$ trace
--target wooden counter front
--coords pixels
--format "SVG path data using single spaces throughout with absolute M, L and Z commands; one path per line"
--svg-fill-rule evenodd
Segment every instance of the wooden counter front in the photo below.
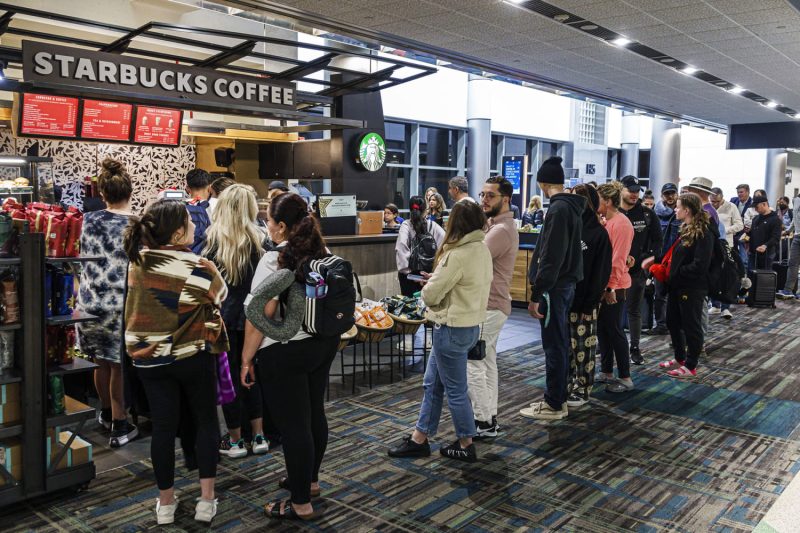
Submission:
M 516 257 L 510 291 L 513 303 L 528 303 L 530 295 L 530 286 L 527 279 L 530 261 L 533 251 L 526 249 L 519 249 Z

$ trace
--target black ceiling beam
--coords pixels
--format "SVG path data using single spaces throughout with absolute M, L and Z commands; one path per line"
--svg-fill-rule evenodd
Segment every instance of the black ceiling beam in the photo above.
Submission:
M 124 53 L 128 48 L 134 38 L 148 31 L 151 27 L 151 22 L 131 31 L 114 41 L 101 48 L 99 51 L 111 53 Z
M 388 80 L 392 74 L 398 67 L 392 66 L 372 74 L 366 75 L 348 82 L 343 83 L 340 87 L 320 91 L 320 94 L 327 96 L 341 96 L 349 92 L 362 91 L 368 90 L 380 84 L 380 82 Z
M 12 11 L 8 11 L 1 16 L 0 17 L 0 35 L 4 34 L 7 30 L 12 19 L 15 14 L 16 13 Z
M 197 67 L 211 68 L 215 69 L 219 67 L 228 65 L 249 55 L 256 46 L 256 42 L 252 40 L 248 40 L 221 52 L 211 57 L 196 64 Z
M 328 66 L 331 61 L 336 57 L 336 54 L 331 53 L 298 66 L 281 72 L 274 76 L 273 79 L 293 81 L 323 69 Z

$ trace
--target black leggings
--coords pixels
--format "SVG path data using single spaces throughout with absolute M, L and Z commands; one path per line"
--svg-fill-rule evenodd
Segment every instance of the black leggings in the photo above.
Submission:
M 619 379 L 625 379 L 630 377 L 630 356 L 627 338 L 622 327 L 622 315 L 625 299 L 625 290 L 616 290 L 617 303 L 612 305 L 601 303 L 598 316 L 597 329 L 598 349 L 601 353 L 601 371 L 608 374 L 613 373 L 614 360 L 616 359 Z
M 230 347 L 228 354 L 229 367 L 236 397 L 231 403 L 222 406 L 226 425 L 229 430 L 241 428 L 244 422 L 243 415 L 247 416 L 247 421 L 262 418 L 263 408 L 261 389 L 259 386 L 254 386 L 249 389 L 241 386 L 240 373 L 244 331 L 228 331 Z
M 175 454 L 175 439 L 180 423 L 182 401 L 186 402 L 195 430 L 195 447 L 200 479 L 215 478 L 218 455 L 219 431 L 216 400 L 217 393 L 216 370 L 216 356 L 205 352 L 200 352 L 192 356 L 163 366 L 137 368 L 138 374 L 143 384 L 151 409 L 151 418 L 153 429 L 151 444 L 151 457 L 158 488 L 165 491 L 174 485 Z
M 667 302 L 667 326 L 670 333 L 676 360 L 690 370 L 694 370 L 698 364 L 699 357 L 704 345 L 704 337 L 702 324 L 703 312 L 707 291 L 700 289 L 676 289 L 670 290 Z
M 338 337 L 314 337 L 303 340 L 271 345 L 258 351 L 258 376 L 267 405 L 281 434 L 284 457 L 293 503 L 304 504 L 310 502 L 310 483 L 318 481 L 319 472 L 328 442 L 328 426 L 324 408 L 324 397 L 330 367 L 336 353 Z

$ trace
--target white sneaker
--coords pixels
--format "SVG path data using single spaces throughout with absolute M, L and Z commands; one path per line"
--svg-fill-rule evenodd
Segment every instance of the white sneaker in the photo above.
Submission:
M 176 496 L 174 503 L 169 505 L 161 505 L 160 501 L 157 497 L 156 513 L 157 517 L 157 525 L 163 525 L 170 524 L 174 523 L 174 519 L 176 510 L 178 505 L 178 499 Z
M 721 317 L 725 319 L 730 319 L 732 318 L 732 314 L 730 310 L 726 309 L 721 312 Z
M 720 308 L 715 307 L 711 307 L 709 310 L 709 315 L 713 315 L 720 314 Z
M 196 507 L 195 520 L 200 522 L 209 523 L 212 521 L 217 511 L 217 499 L 215 499 L 210 501 L 199 498 Z
M 254 454 L 266 454 L 269 450 L 269 443 L 265 437 L 261 434 L 257 434 L 253 439 L 251 443 L 251 449 Z
M 225 435 L 221 441 L 219 447 L 219 451 L 221 454 L 231 458 L 239 458 L 246 457 L 248 454 L 243 438 L 236 442 L 231 441 L 228 435 Z

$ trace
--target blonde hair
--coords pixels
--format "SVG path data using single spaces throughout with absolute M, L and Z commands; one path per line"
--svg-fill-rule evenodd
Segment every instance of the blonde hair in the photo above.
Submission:
M 691 220 L 683 223 L 680 228 L 679 235 L 682 242 L 687 247 L 691 246 L 702 237 L 705 231 L 709 226 L 710 222 L 710 217 L 707 212 L 703 209 L 702 202 L 699 196 L 694 193 L 687 193 L 679 195 L 678 199 L 683 207 L 690 211 L 692 215 Z
M 237 285 L 243 282 L 251 263 L 251 258 L 254 252 L 260 257 L 264 252 L 262 244 L 265 236 L 263 232 L 255 223 L 258 213 L 258 207 L 254 189 L 248 185 L 234 184 L 222 191 L 212 213 L 212 223 L 207 231 L 207 239 L 203 252 L 204 256 L 214 255 L 215 261 L 224 280 L 229 284 Z
M 430 197 L 436 201 L 436 205 L 435 209 L 437 210 L 437 214 L 443 215 L 445 210 L 445 204 L 442 195 L 438 193 L 435 193 Z M 428 200 L 425 212 L 426 217 L 432 215 L 431 209 L 429 204 L 430 202 Z
M 542 208 L 542 199 L 540 195 L 535 195 L 531 197 L 528 209 L 529 212 L 532 213 Z
M 621 202 L 623 187 L 619 181 L 611 181 L 598 186 L 597 191 L 602 198 L 606 200 L 610 200 L 615 208 L 619 208 Z

